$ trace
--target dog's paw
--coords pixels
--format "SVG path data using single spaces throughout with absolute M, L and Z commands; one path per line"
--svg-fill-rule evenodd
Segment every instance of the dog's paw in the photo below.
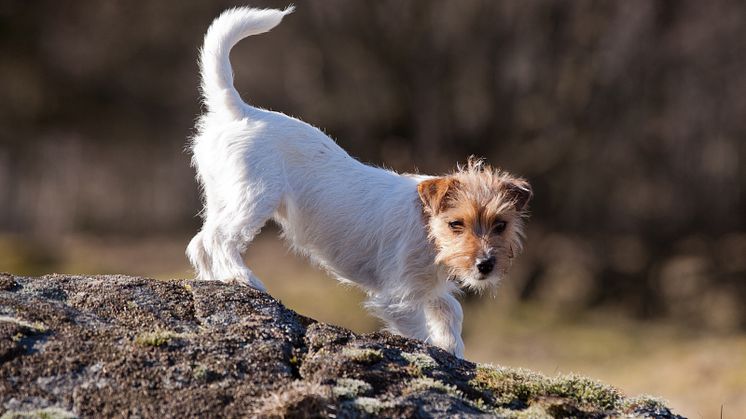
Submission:
M 267 293 L 267 290 L 264 284 L 257 277 L 252 274 L 248 278 L 244 277 L 236 278 L 230 278 L 221 281 L 227 284 L 248 287 L 255 289 L 262 292 Z
M 460 359 L 464 359 L 464 349 L 465 351 L 464 343 L 460 335 L 456 334 L 452 336 L 431 336 L 425 341 L 439 347 Z

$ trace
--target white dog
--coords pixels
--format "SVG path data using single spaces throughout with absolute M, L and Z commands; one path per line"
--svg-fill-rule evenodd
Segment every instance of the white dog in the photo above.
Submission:
M 462 358 L 464 347 L 461 337 L 462 309 L 453 295 L 457 288 L 451 278 L 479 291 L 497 283 L 520 248 L 525 206 L 532 194 L 526 182 L 472 160 L 467 167 L 444 177 L 403 175 L 359 163 L 317 128 L 283 114 L 259 109 L 244 103 L 234 87 L 229 56 L 230 49 L 244 37 L 269 31 L 293 10 L 264 10 L 240 8 L 226 11 L 213 22 L 206 35 L 201 55 L 202 88 L 207 111 L 197 122 L 198 133 L 192 142 L 193 162 L 204 191 L 204 226 L 188 246 L 187 253 L 201 280 L 238 281 L 264 291 L 264 285 L 243 262 L 242 253 L 269 218 L 276 221 L 295 250 L 306 255 L 342 281 L 354 282 L 369 294 L 368 305 L 395 333 L 426 340 Z

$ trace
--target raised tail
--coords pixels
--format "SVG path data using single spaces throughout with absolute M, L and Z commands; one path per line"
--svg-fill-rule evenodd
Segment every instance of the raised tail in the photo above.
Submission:
M 202 80 L 201 85 L 205 104 L 209 112 L 221 112 L 226 111 L 236 118 L 242 118 L 244 114 L 244 103 L 233 84 L 233 73 L 229 58 L 230 50 L 242 39 L 248 36 L 267 32 L 279 24 L 284 16 L 293 12 L 294 7 L 290 6 L 284 10 L 268 9 L 256 9 L 244 7 L 231 9 L 224 12 L 213 21 L 206 34 L 200 56 L 200 69 Z

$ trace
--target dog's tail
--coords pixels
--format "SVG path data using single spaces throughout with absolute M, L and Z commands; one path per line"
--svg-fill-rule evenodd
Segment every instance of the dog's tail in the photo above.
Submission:
M 245 105 L 233 84 L 233 73 L 229 58 L 230 50 L 242 39 L 249 36 L 267 32 L 280 23 L 284 16 L 293 12 L 294 7 L 290 6 L 284 10 L 268 9 L 255 9 L 245 7 L 230 9 L 226 11 L 213 21 L 205 36 L 204 43 L 200 53 L 200 69 L 202 80 L 201 85 L 205 104 L 209 111 L 216 112 L 227 110 L 233 116 L 237 118 L 243 118 Z

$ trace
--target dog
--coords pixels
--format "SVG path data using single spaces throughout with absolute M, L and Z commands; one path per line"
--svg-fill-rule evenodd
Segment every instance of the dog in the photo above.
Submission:
M 234 87 L 229 52 L 236 43 L 247 36 L 268 32 L 294 9 L 281 10 L 241 8 L 226 10 L 208 29 L 200 55 L 201 85 L 206 111 L 199 119 L 191 142 L 192 160 L 204 195 L 203 226 L 187 247 L 187 255 L 200 279 L 238 282 L 266 292 L 265 286 L 244 263 L 242 256 L 252 239 L 269 219 L 276 221 L 289 244 L 343 282 L 358 284 L 369 296 L 366 306 L 384 321 L 391 332 L 426 341 L 463 358 L 464 346 L 461 336 L 463 313 L 457 298 L 458 285 L 481 292 L 497 285 L 522 249 L 523 228 L 532 191 L 528 182 L 472 158 L 455 172 L 442 176 L 402 174 L 366 165 L 353 158 L 317 128 L 286 115 L 253 107 L 243 101 Z

